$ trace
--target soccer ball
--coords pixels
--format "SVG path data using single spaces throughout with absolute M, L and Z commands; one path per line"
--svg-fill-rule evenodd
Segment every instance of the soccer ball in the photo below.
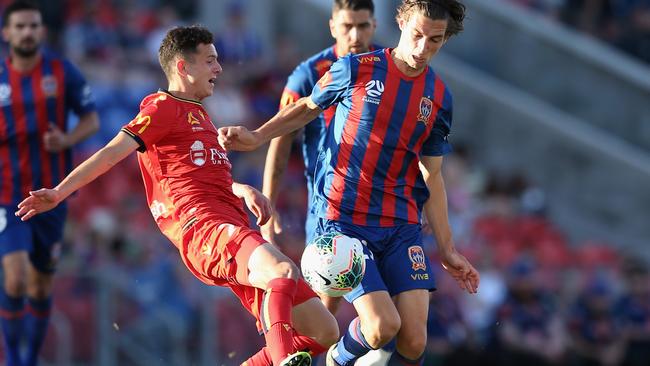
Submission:
M 315 292 L 332 297 L 340 297 L 354 289 L 361 281 L 365 272 L 365 262 L 362 243 L 357 239 L 338 233 L 327 233 L 318 237 L 306 247 L 301 259 L 301 267 L 304 278 Z

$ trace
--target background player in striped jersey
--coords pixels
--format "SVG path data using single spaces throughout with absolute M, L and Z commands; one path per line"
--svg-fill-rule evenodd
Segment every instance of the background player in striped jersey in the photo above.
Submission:
M 319 219 L 317 232 L 338 231 L 364 240 L 368 257 L 365 276 L 360 286 L 345 297 L 354 304 L 359 317 L 352 321 L 346 333 L 328 353 L 328 365 L 352 365 L 362 355 L 385 344 L 393 337 L 397 336 L 397 350 L 390 361 L 397 365 L 421 365 L 427 337 L 428 291 L 435 289 L 429 261 L 422 247 L 420 216 L 423 212 L 434 231 L 442 265 L 466 292 L 476 293 L 479 282 L 479 272 L 455 249 L 448 221 L 446 194 L 441 172 L 442 156 L 451 150 L 447 137 L 452 122 L 452 103 L 450 91 L 427 64 L 449 38 L 461 31 L 466 8 L 457 0 L 404 0 L 398 9 L 397 21 L 402 32 L 398 47 L 360 55 L 353 55 L 339 59 L 316 85 L 311 95 L 285 108 L 260 128 L 251 132 L 242 127 L 220 128 L 219 142 L 228 149 L 251 150 L 272 138 L 302 126 L 333 104 L 338 103 L 335 120 L 328 127 L 322 151 L 317 159 L 314 206 Z
M 8 365 L 35 365 L 46 334 L 51 306 L 52 281 L 59 253 L 66 214 L 65 204 L 29 223 L 22 222 L 12 215 L 16 205 L 30 191 L 37 187 L 56 185 L 70 169 L 72 164 L 70 148 L 96 131 L 100 125 L 89 87 L 80 72 L 68 61 L 42 50 L 41 45 L 44 38 L 44 27 L 40 10 L 30 2 L 18 1 L 7 6 L 3 13 L 2 36 L 9 46 L 9 57 L 0 64 L 0 250 L 4 279 L 0 295 L 0 319 Z M 68 132 L 67 119 L 70 110 L 79 117 L 79 124 Z M 19 353 L 22 338 L 27 340 L 27 354 L 22 357 Z
M 143 98 L 140 112 L 111 142 L 79 166 L 55 188 L 37 190 L 19 204 L 16 214 L 26 221 L 38 213 L 53 209 L 66 197 L 108 170 L 135 150 L 139 150 L 138 159 L 151 212 L 160 229 L 178 249 L 182 260 L 195 277 L 207 284 L 229 287 L 244 306 L 258 321 L 259 330 L 264 333 L 267 346 L 243 364 L 247 366 L 310 366 L 312 354 L 321 353 L 338 338 L 338 328 L 335 320 L 299 275 L 299 270 L 291 260 L 249 227 L 248 217 L 242 205 L 242 199 L 258 219 L 258 224 L 264 224 L 271 215 L 271 205 L 262 194 L 251 187 L 233 182 L 230 163 L 225 151 L 218 144 L 217 131 L 200 101 L 213 93 L 214 83 L 221 70 L 211 33 L 205 28 L 194 26 L 176 28 L 169 31 L 162 42 L 159 52 L 160 63 L 169 81 L 169 88 Z
M 334 0 L 331 18 L 329 22 L 330 30 L 336 44 L 312 56 L 298 66 L 288 78 L 281 99 L 281 108 L 309 95 L 316 83 L 329 69 L 339 56 L 362 53 L 379 48 L 370 44 L 376 28 L 376 22 L 374 18 L 374 5 L 372 0 Z M 326 128 L 334 117 L 337 106 L 333 105 L 304 127 L 302 139 L 302 148 L 308 192 L 307 220 L 305 224 L 306 242 L 310 242 L 317 224 L 317 218 L 312 211 L 312 187 L 314 180 L 315 161 L 324 139 Z M 269 145 L 264 174 L 263 193 L 275 204 L 281 186 L 281 182 L 290 154 L 292 143 L 298 132 L 297 130 L 286 135 L 273 139 Z M 261 228 L 262 235 L 271 242 L 275 241 L 276 229 L 280 229 L 277 211 L 273 218 Z M 321 299 L 329 310 L 335 315 L 340 299 L 322 296 Z

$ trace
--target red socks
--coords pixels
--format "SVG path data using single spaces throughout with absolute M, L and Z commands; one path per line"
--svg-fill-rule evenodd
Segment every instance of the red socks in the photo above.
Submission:
M 287 278 L 278 278 L 269 281 L 262 303 L 261 318 L 268 350 L 274 365 L 278 365 L 283 360 L 290 354 L 296 352 L 293 342 L 294 331 L 292 327 L 291 313 L 293 306 L 293 301 L 297 287 L 297 281 Z

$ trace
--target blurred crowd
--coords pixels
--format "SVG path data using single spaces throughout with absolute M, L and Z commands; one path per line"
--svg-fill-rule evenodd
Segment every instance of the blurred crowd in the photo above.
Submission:
M 574 28 L 600 39 L 646 62 L 650 62 L 650 1 L 646 0 L 507 0 L 520 5 L 535 10 Z
M 446 159 L 444 170 L 453 228 L 457 245 L 481 271 L 482 284 L 478 296 L 464 295 L 436 264 L 438 287 L 431 301 L 426 365 L 650 365 L 650 276 L 647 264 L 628 253 L 617 252 L 606 242 L 572 243 L 548 218 L 545 192 L 518 172 L 487 171 L 474 163 L 471 147 L 455 140 L 455 152 Z M 130 340 L 160 355 L 161 364 L 172 364 L 174 349 L 182 348 L 189 354 L 197 353 L 206 302 L 216 324 L 209 341 L 222 359 L 239 361 L 259 348 L 263 341 L 254 331 L 253 321 L 227 293 L 198 283 L 183 266 L 173 246 L 160 234 L 148 212 L 136 159 L 132 157 L 70 199 L 70 219 L 65 238 L 65 255 L 58 274 L 54 299 L 57 312 L 66 319 L 73 340 L 72 357 L 76 363 L 92 364 L 97 354 L 97 318 L 104 316 L 98 295 L 103 285 L 111 285 L 111 322 L 116 333 L 129 328 Z M 166 85 L 157 61 L 157 47 L 167 29 L 176 24 L 192 23 L 197 14 L 197 0 L 172 1 L 160 0 L 68 0 L 65 7 L 43 0 L 52 45 L 80 66 L 92 85 L 101 118 L 101 130 L 76 153 L 79 161 L 104 144 L 138 113 L 140 99 Z M 304 55 L 282 38 L 273 45 L 264 44 L 246 22 L 246 10 L 239 1 L 228 6 L 226 21 L 213 29 L 224 70 L 215 87 L 215 94 L 204 102 L 216 125 L 242 123 L 254 128 L 274 114 L 287 76 Z M 511 0 L 540 10 L 650 60 L 650 0 Z M 284 251 L 298 261 L 303 248 L 306 195 L 301 156 L 296 145 L 285 176 L 284 191 L 276 204 L 285 230 L 280 239 Z M 230 155 L 236 180 L 260 188 L 265 149 L 256 152 Z M 44 351 L 45 358 L 55 358 L 61 336 L 55 322 Z M 347 305 L 339 316 L 343 323 L 352 318 L 353 310 Z M 435 243 L 430 235 L 427 240 L 430 255 L 435 258 Z M 122 364 L 128 364 L 128 355 L 116 355 Z

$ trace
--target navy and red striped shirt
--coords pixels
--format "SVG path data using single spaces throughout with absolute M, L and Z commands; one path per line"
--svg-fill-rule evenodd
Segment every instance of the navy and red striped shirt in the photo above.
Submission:
M 72 169 L 72 158 L 70 149 L 59 153 L 49 153 L 44 149 L 43 136 L 48 130 L 49 123 L 53 123 L 64 132 L 68 129 L 67 123 L 69 110 L 80 116 L 95 110 L 95 104 L 88 85 L 80 72 L 69 61 L 44 53 L 37 65 L 30 72 L 22 73 L 12 68 L 9 58 L 0 63 L 0 205 L 10 205 L 19 202 L 32 190 L 44 187 L 54 187 Z
M 446 85 L 430 67 L 416 77 L 410 77 L 400 72 L 390 56 L 391 49 L 384 49 L 373 52 L 339 58 L 314 87 L 311 98 L 323 110 L 338 102 L 335 118 L 326 131 L 324 147 L 317 158 L 314 213 L 320 217 L 359 225 L 389 227 L 398 225 L 419 223 L 422 207 L 430 195 L 419 169 L 420 156 L 440 156 L 452 151 L 447 139 L 452 121 L 452 97 Z

